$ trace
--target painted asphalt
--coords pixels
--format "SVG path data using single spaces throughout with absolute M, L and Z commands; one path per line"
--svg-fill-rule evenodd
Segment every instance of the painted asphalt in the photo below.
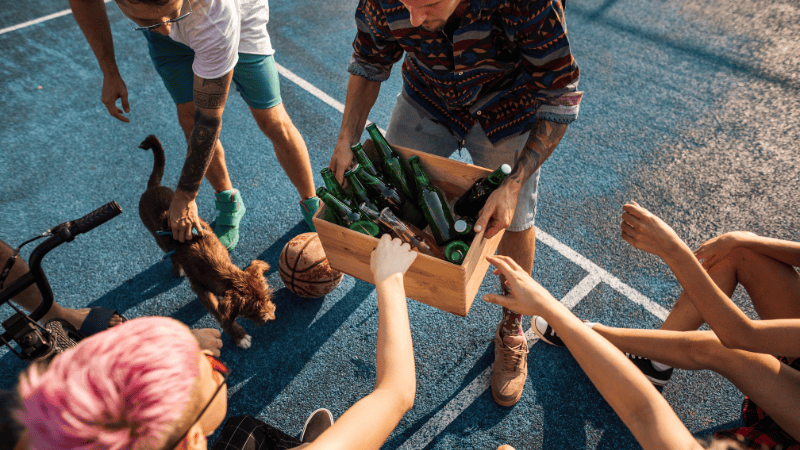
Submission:
M 800 216 L 795 205 L 800 157 L 795 144 L 800 136 L 800 37 L 800 8 L 792 1 L 724 1 L 670 2 L 651 0 L 569 0 L 567 12 L 571 45 L 582 72 L 580 88 L 585 93 L 580 115 L 543 169 L 537 218 L 538 238 L 534 277 L 583 318 L 618 326 L 656 328 L 681 290 L 664 264 L 621 241 L 618 227 L 622 204 L 633 198 L 665 219 L 693 247 L 724 231 L 741 229 L 784 239 L 800 240 Z M 0 23 L 0 143 L 0 238 L 14 246 L 55 224 L 80 217 L 112 199 L 123 207 L 123 215 L 51 253 L 44 264 L 58 302 L 68 307 L 111 306 L 128 316 L 169 315 L 195 327 L 217 327 L 184 280 L 175 279 L 135 212 L 153 160 L 136 147 L 147 134 L 157 134 L 167 149 L 166 185 L 176 184 L 185 146 L 171 101 L 149 61 L 143 39 L 130 30 L 115 7 L 109 8 L 118 64 L 131 96 L 130 125 L 111 119 L 100 102 L 101 76 L 89 47 L 68 10 L 66 0 L 4 3 Z M 337 417 L 374 387 L 377 308 L 373 286 L 349 277 L 329 296 L 314 301 L 298 298 L 284 289 L 277 272 L 278 253 L 292 237 L 305 231 L 293 187 L 280 169 L 268 140 L 259 132 L 240 97 L 233 94 L 226 107 L 222 137 L 232 178 L 247 205 L 240 245 L 231 257 L 240 267 L 257 258 L 272 264 L 267 280 L 276 288 L 277 320 L 259 328 L 242 321 L 255 340 L 251 350 L 236 349 L 226 335 L 223 358 L 233 367 L 230 414 L 249 413 L 296 435 L 308 413 L 325 406 Z M 497 407 L 487 389 L 492 359 L 492 337 L 500 308 L 482 303 L 480 295 L 499 289 L 489 273 L 467 318 L 461 318 L 409 300 L 418 376 L 417 401 L 383 448 L 494 448 L 507 442 L 519 449 L 638 448 L 637 443 L 565 350 L 538 343 L 531 346 L 528 381 L 521 402 L 512 408 Z M 329 161 L 338 132 L 348 76 L 346 70 L 354 34 L 354 0 L 302 3 L 272 0 L 269 30 L 281 69 L 281 89 L 286 108 L 306 140 L 316 174 Z M 720 376 L 709 372 L 677 371 L 662 393 L 688 428 L 699 437 L 739 424 L 742 394 Z M 385 128 L 400 85 L 399 66 L 384 86 L 369 118 Z M 0 348 L 0 388 L 11 388 L 24 364 Z M 204 184 L 197 202 L 202 217 L 214 218 L 211 188 Z M 753 315 L 743 292 L 734 299 Z M 51 15 L 46 21 L 15 27 Z

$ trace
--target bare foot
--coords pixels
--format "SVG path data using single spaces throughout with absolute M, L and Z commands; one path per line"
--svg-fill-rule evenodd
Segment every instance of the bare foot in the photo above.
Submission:
M 73 309 L 61 307 L 58 307 L 54 304 L 49 313 L 42 318 L 40 322 L 45 323 L 52 319 L 59 318 L 66 320 L 77 329 L 79 329 L 91 310 L 90 308 Z M 107 327 L 110 328 L 122 323 L 123 321 L 122 317 L 118 314 L 114 314 L 109 321 Z

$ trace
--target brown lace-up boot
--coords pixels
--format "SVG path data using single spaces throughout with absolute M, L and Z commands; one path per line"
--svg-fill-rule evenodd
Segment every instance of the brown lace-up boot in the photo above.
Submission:
M 494 339 L 495 345 L 494 349 L 495 359 L 491 382 L 492 395 L 496 403 L 502 406 L 512 406 L 518 402 L 521 397 L 527 375 L 527 364 L 528 346 L 524 335 L 509 335 L 501 338 L 501 329 L 503 322 L 502 320 L 497 328 Z

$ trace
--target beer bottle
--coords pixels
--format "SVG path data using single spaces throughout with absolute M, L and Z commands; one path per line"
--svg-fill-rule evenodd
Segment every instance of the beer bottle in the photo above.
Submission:
M 444 194 L 432 184 L 427 174 L 424 169 L 418 156 L 414 156 L 409 159 L 409 163 L 412 168 L 418 186 L 420 190 L 419 203 L 427 220 L 437 244 L 441 246 L 457 237 L 454 227 L 454 219 L 447 205 Z
M 351 147 L 351 151 L 353 152 L 357 162 L 362 168 L 366 172 L 375 177 L 382 179 L 383 177 L 379 173 L 368 156 L 360 143 L 358 143 Z
M 352 208 L 357 205 L 352 198 L 343 187 L 339 184 L 330 168 L 326 167 L 320 171 L 323 178 L 324 184 L 327 190 L 334 196 Z
M 461 240 L 455 240 L 448 243 L 445 247 L 444 253 L 446 260 L 452 263 L 459 265 L 462 263 L 466 256 L 469 249 L 469 245 Z
M 412 172 L 406 160 L 390 146 L 380 132 L 375 124 L 371 123 L 366 128 L 376 148 L 378 154 L 383 166 L 383 171 L 387 180 L 401 191 L 407 198 L 416 198 L 417 190 L 411 177 Z
M 456 215 L 464 217 L 477 217 L 481 209 L 482 209 L 491 193 L 499 187 L 511 171 L 511 167 L 507 164 L 503 164 L 488 176 L 475 182 L 456 202 L 454 206 L 454 211 Z
M 334 196 L 324 187 L 319 187 L 316 192 L 318 197 L 325 203 L 326 207 L 330 209 L 336 219 L 338 224 L 349 228 L 354 223 L 362 219 L 362 216 L 358 210 L 353 209 L 349 206 Z
M 381 207 L 388 207 L 403 220 L 408 222 L 419 228 L 425 228 L 427 222 L 421 209 L 416 205 L 414 201 L 408 199 L 392 186 L 385 183 L 379 178 L 371 174 L 363 167 L 359 165 L 353 171 L 355 175 L 366 189 L 377 205 Z
M 356 205 L 360 205 L 361 203 L 365 203 L 373 209 L 378 209 L 378 207 L 372 199 L 364 186 L 356 175 L 356 172 L 360 170 L 360 165 L 357 165 L 353 168 L 345 171 L 344 175 L 348 182 Z
M 379 213 L 366 205 L 361 203 L 360 208 L 363 213 L 378 223 L 381 227 L 419 251 L 439 259 L 444 259 L 444 254 L 440 248 L 432 241 L 423 237 L 421 232 L 416 232 L 407 224 L 402 221 L 392 213 L 391 209 L 386 207 Z
M 454 223 L 454 228 L 456 232 L 460 237 L 459 239 L 467 243 L 471 243 L 474 238 L 476 234 L 474 230 L 475 219 L 469 218 L 461 218 Z

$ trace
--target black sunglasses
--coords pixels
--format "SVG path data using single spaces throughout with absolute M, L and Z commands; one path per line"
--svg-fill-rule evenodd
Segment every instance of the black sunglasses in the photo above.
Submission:
M 210 363 L 213 370 L 219 373 L 223 376 L 223 381 L 221 382 L 212 396 L 197 416 L 195 420 L 191 422 L 190 429 L 187 429 L 185 433 L 182 434 L 180 438 L 174 441 L 172 445 L 163 447 L 164 450 L 172 450 L 186 438 L 192 426 L 197 422 L 198 422 L 203 415 L 210 406 L 223 387 L 227 384 L 227 381 L 230 374 L 230 370 L 228 366 L 212 356 L 206 354 L 206 356 Z

